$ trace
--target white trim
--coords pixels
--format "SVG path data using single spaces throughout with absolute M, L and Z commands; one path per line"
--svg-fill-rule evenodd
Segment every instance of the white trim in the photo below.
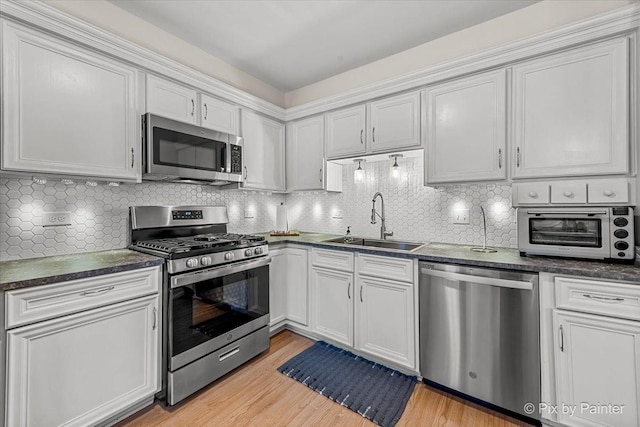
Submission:
M 281 120 L 285 119 L 285 109 L 273 104 L 205 74 L 113 34 L 69 15 L 41 2 L 33 1 L 2 0 L 2 6 L 0 10 L 0 17 L 12 19 L 39 28 L 77 43 L 82 44 L 142 68 L 146 71 L 168 77 L 203 91 L 235 103 L 241 106 L 255 110 Z
M 332 96 L 287 109 L 286 114 L 287 121 L 366 101 L 453 78 L 508 64 L 517 61 L 605 38 L 631 32 L 640 27 L 640 4 L 636 3 L 624 8 L 566 25 L 556 29 L 472 54 L 464 57 L 418 70 L 383 81 L 374 83 Z

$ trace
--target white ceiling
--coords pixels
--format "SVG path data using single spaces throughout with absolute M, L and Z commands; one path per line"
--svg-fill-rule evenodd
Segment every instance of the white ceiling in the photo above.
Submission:
M 114 4 L 283 91 L 291 91 L 359 66 L 363 65 L 533 4 L 536 0 L 450 0 L 408 1 L 403 0 L 359 1 L 279 1 L 272 0 L 252 1 L 172 0 L 155 1 L 143 0 L 109 0 Z

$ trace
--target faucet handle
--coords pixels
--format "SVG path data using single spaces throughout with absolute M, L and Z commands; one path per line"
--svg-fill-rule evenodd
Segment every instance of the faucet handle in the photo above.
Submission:
M 394 235 L 393 231 L 385 231 L 384 234 L 384 236 L 388 236 L 390 237 Z

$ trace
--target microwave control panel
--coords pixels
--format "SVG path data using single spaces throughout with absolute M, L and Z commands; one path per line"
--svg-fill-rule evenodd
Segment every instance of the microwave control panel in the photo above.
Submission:
M 230 173 L 242 174 L 242 147 L 239 145 L 233 145 L 233 144 L 229 146 L 231 150 L 230 153 Z

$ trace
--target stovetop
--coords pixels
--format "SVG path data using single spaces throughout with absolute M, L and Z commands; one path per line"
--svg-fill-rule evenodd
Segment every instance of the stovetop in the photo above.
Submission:
M 169 258 L 178 258 L 220 252 L 249 247 L 265 244 L 265 238 L 260 236 L 228 233 L 208 233 L 185 237 L 177 237 L 138 241 L 133 245 L 138 248 L 150 250 L 157 254 L 164 255 Z

